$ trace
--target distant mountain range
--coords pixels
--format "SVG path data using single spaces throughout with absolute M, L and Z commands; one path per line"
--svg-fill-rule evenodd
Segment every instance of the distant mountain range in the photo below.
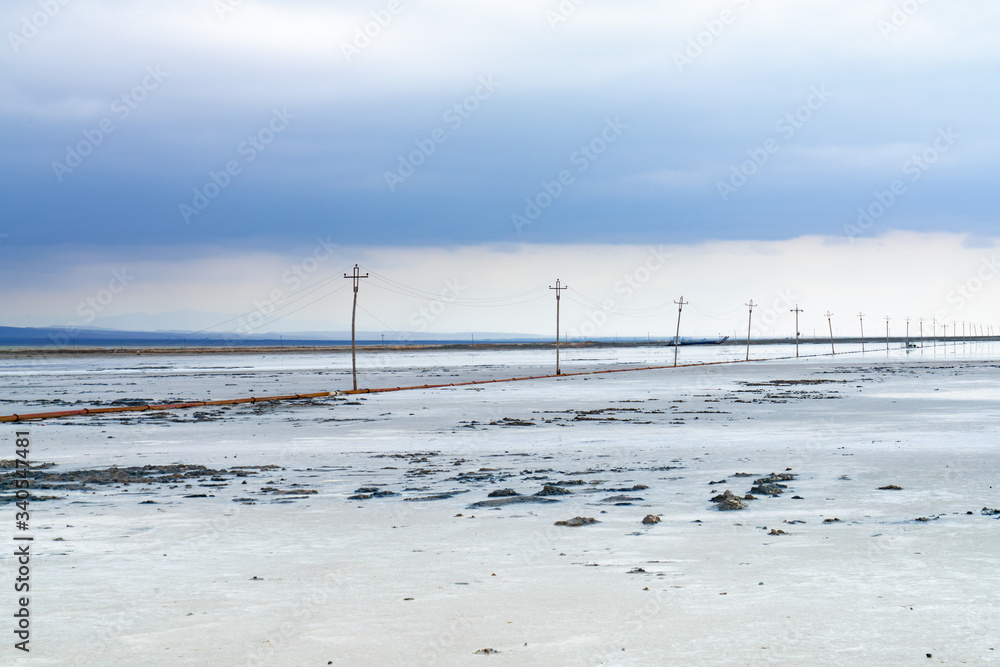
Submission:
M 0 327 L 0 346 L 39 346 L 52 345 L 63 347 L 76 345 L 87 346 L 137 345 L 146 344 L 169 345 L 231 345 L 276 343 L 285 342 L 291 344 L 324 343 L 342 343 L 351 341 L 350 331 L 316 331 L 281 333 L 242 334 L 181 331 L 173 330 L 137 331 L 95 327 Z M 393 344 L 440 341 L 444 342 L 529 341 L 533 342 L 547 340 L 545 336 L 491 332 L 424 333 L 408 332 L 358 331 L 356 337 L 359 342 L 384 342 Z

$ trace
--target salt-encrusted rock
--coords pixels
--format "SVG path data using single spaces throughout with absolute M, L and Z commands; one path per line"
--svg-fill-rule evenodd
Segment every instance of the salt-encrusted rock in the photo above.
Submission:
M 504 488 L 493 491 L 487 495 L 490 497 L 502 497 L 515 496 L 520 495 L 514 489 L 508 488 Z
M 755 494 L 773 496 L 781 495 L 787 487 L 787 485 L 776 483 L 758 483 L 750 489 L 750 494 Z
M 794 480 L 796 476 L 794 474 L 785 472 L 787 473 L 773 473 L 767 476 L 755 480 L 753 484 L 764 484 L 785 481 L 790 481 Z
M 641 501 L 645 499 L 636 496 L 620 495 L 612 496 L 604 499 L 600 502 L 607 503 L 628 503 L 636 501 Z
M 660 523 L 661 521 L 660 517 L 650 514 L 645 517 L 642 521 L 643 524 L 650 525 Z
M 533 495 L 540 496 L 563 495 L 571 493 L 566 489 L 561 487 L 550 485 L 544 485 L 542 490 Z
M 516 495 L 514 496 L 507 496 L 484 500 L 472 503 L 469 507 L 498 507 L 512 504 L 525 503 L 554 503 L 559 501 L 554 499 L 535 496 L 530 496 Z
M 730 490 L 724 491 L 724 493 L 714 497 L 711 500 L 716 503 L 719 511 L 728 511 L 741 510 L 746 508 L 746 506 L 742 499 L 735 495 Z
M 563 526 L 570 526 L 572 527 L 588 525 L 600 522 L 594 518 L 577 516 L 572 519 L 564 521 L 556 521 L 554 525 Z

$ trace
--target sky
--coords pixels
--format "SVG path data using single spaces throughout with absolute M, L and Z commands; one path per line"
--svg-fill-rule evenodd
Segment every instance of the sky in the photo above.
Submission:
M 998 69 L 1000 5 L 986 1 L 779 0 L 663 1 L 392 0 L 335 2 L 244 0 L 113 1 L 109 0 L 11 0 L 0 7 L 0 193 L 0 326 L 146 326 L 199 329 L 232 317 L 253 315 L 253 330 L 323 330 L 349 327 L 350 292 L 337 277 L 357 263 L 372 272 L 358 326 L 371 330 L 548 332 L 554 280 L 571 285 L 564 304 L 580 332 L 589 320 L 597 336 L 673 330 L 673 299 L 692 299 L 692 332 L 712 334 L 738 328 L 750 299 L 766 304 L 791 293 L 812 318 L 833 309 L 846 336 L 863 310 L 900 320 L 938 317 L 989 323 L 995 320 L 992 255 L 997 235 Z M 658 254 L 669 255 L 638 290 L 623 282 Z M 783 304 L 762 334 L 788 331 L 788 309 Z M 587 308 L 611 299 L 616 309 L 597 324 Z M 409 286 L 407 295 L 380 289 L 393 284 Z

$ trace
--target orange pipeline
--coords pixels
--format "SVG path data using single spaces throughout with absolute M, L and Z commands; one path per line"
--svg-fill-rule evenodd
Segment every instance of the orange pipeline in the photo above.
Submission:
M 142 412 L 152 410 L 170 410 L 209 406 L 283 401 L 342 395 L 385 393 L 399 391 L 453 387 L 509 382 L 625 372 L 671 369 L 733 364 L 761 361 L 773 361 L 795 359 L 796 357 L 788 356 L 764 359 L 738 360 L 707 362 L 687 364 L 608 369 L 536 376 L 469 381 L 454 383 L 430 384 L 398 387 L 316 392 L 312 393 L 277 396 L 253 397 L 168 404 L 90 408 L 75 410 L 26 414 L 17 414 L 0 416 L 0 423 L 50 419 L 62 417 L 83 416 L 122 412 Z M 800 358 L 834 356 L 831 354 L 818 354 L 816 355 L 804 355 Z M 853 352 L 843 352 L 836 355 L 851 354 Z

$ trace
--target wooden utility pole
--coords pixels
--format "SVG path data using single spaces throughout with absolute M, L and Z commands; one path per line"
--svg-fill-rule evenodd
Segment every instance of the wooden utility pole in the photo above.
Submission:
M 555 287 L 549 287 L 550 289 L 555 290 L 556 302 L 556 375 L 561 375 L 559 355 L 560 351 L 559 318 L 560 320 L 560 294 L 562 290 L 568 289 L 568 286 L 562 286 L 559 279 L 557 279 Z
M 859 318 L 861 329 L 861 336 L 862 352 L 865 353 L 865 343 L 863 323 L 864 313 L 859 312 L 858 316 Z
M 677 325 L 674 343 L 675 349 L 675 353 L 674 366 L 676 367 L 678 364 L 679 336 L 680 323 L 682 308 L 687 303 L 682 295 L 679 301 L 675 301 L 673 302 L 679 306 L 678 312 Z
M 749 308 L 748 327 L 747 343 L 746 352 L 746 360 L 749 361 L 750 355 L 751 331 L 752 319 L 752 315 L 753 309 L 757 304 L 754 303 L 752 298 L 750 302 L 745 304 Z
M 795 312 L 795 327 L 796 331 L 795 335 L 796 349 L 796 357 L 799 358 L 799 341 L 800 337 L 799 324 L 799 314 L 804 311 L 798 307 L 798 304 L 796 304 L 794 309 L 789 312 Z
M 890 316 L 885 316 L 886 324 L 886 348 L 888 353 L 890 346 L 890 341 L 889 343 L 890 335 L 890 320 L 891 320 Z
M 936 318 L 932 318 L 932 333 L 933 347 L 936 348 L 937 339 L 936 334 Z
M 924 319 L 922 316 L 919 320 L 920 347 L 923 348 L 924 340 L 923 327 Z
M 906 328 L 905 345 L 906 348 L 909 348 L 909 325 L 911 320 L 908 316 L 905 320 L 906 324 Z
M 828 311 L 825 315 L 828 319 L 829 328 L 830 334 L 831 350 L 831 354 L 835 355 L 835 349 L 833 332 L 832 327 L 832 312 Z
M 345 273 L 344 278 L 353 279 L 353 289 L 354 295 L 353 300 L 351 338 L 352 346 L 352 365 L 353 387 L 354 391 L 358 389 L 357 381 L 356 366 L 356 315 L 358 296 L 359 280 L 363 278 L 368 278 L 369 274 L 360 275 L 359 266 L 356 264 L 353 269 L 353 273 L 349 275 Z

